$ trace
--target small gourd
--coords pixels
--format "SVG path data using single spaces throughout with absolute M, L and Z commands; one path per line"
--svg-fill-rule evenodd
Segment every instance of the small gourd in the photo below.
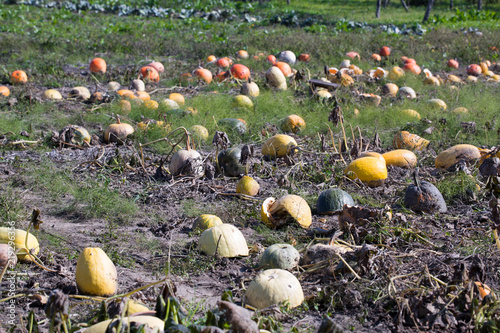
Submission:
M 247 126 L 245 122 L 240 119 L 232 118 L 225 118 L 218 121 L 217 124 L 230 132 L 233 132 L 237 134 L 242 135 L 246 133 L 247 131 Z
M 306 124 L 303 118 L 297 115 L 289 115 L 283 120 L 282 121 L 280 126 L 282 131 L 284 132 L 288 132 L 297 133 L 305 129 L 306 125 Z
M 174 176 L 183 175 L 191 175 L 197 177 L 203 176 L 204 172 L 203 160 L 199 152 L 188 147 L 188 149 L 182 149 L 176 152 L 172 157 L 169 168 L 170 173 Z
M 411 150 L 420 151 L 424 150 L 429 145 L 429 141 L 415 134 L 410 133 L 407 131 L 401 131 L 396 133 L 393 140 L 393 146 L 398 149 L 407 149 Z
M 435 167 L 438 168 L 446 169 L 461 160 L 475 160 L 481 157 L 480 150 L 475 146 L 468 144 L 460 144 L 449 148 L 445 150 L 438 155 L 435 160 Z

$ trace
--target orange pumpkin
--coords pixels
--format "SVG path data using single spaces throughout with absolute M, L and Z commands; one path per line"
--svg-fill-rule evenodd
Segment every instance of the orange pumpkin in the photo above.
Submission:
M 90 63 L 89 68 L 91 73 L 100 73 L 104 74 L 106 72 L 107 66 L 105 60 L 104 60 L 101 58 L 94 58 Z
M 307 54 L 304 53 L 299 55 L 298 60 L 304 62 L 309 62 L 310 60 L 310 56 L 311 55 Z
M 27 81 L 28 80 L 27 75 L 24 71 L 20 70 L 15 70 L 17 71 L 12 72 L 11 77 L 11 83 L 14 84 L 25 84 Z
M 467 74 L 470 75 L 477 76 L 481 75 L 482 71 L 480 66 L 476 64 L 472 64 L 467 67 Z
M 213 77 L 211 72 L 207 69 L 203 68 L 199 67 L 201 68 L 196 69 L 193 74 L 201 80 L 205 81 L 207 84 L 211 83 Z
M 151 98 L 149 94 L 147 92 L 143 91 L 137 91 L 136 94 L 136 96 L 140 99 L 144 101 L 150 100 Z
M 406 72 L 411 72 L 416 75 L 419 75 L 421 72 L 421 67 L 414 63 L 409 62 L 411 63 L 407 63 L 403 66 L 403 70 Z
M 415 134 L 410 133 L 407 131 L 402 131 L 395 134 L 393 141 L 393 146 L 398 149 L 408 149 L 418 151 L 424 150 L 429 144 L 429 141 Z
M 292 75 L 292 70 L 289 64 L 285 62 L 278 61 L 274 66 L 278 67 L 284 75 L 286 77 L 288 77 Z
M 140 74 L 142 79 L 147 80 L 154 82 L 159 82 L 159 78 L 160 79 L 158 71 L 153 67 L 148 65 L 149 66 L 145 66 L 140 69 Z
M 230 71 L 224 71 L 216 75 L 215 80 L 218 82 L 222 82 L 231 77 L 231 75 Z
M 213 55 L 209 55 L 207 58 L 207 62 L 212 63 L 216 61 L 218 59 Z
M 6 97 L 10 95 L 10 91 L 8 87 L 4 86 L 0 86 L 0 95 L 4 96 Z
M 447 62 L 448 67 L 456 69 L 459 67 L 459 64 L 457 60 L 451 59 Z
M 389 47 L 385 46 L 383 46 L 380 50 L 379 54 L 381 55 L 379 56 L 388 57 L 390 55 L 391 51 Z
M 381 56 L 378 54 L 372 54 L 371 57 L 371 59 L 378 62 L 379 61 L 381 61 Z
M 277 61 L 275 56 L 273 55 L 268 55 L 266 59 L 266 61 L 272 64 L 272 65 L 276 64 Z
M 230 71 L 233 77 L 240 80 L 248 80 L 248 79 L 250 76 L 250 71 L 248 67 L 244 65 L 240 64 L 236 64 L 232 66 Z
M 136 97 L 133 91 L 126 89 L 122 89 L 117 91 L 117 94 L 124 98 L 136 98 L 137 96 Z
M 249 57 L 249 55 L 247 51 L 243 50 L 239 50 L 236 54 L 236 58 L 241 59 L 248 59 Z
M 231 65 L 230 59 L 226 57 L 222 58 L 217 59 L 216 63 L 217 67 L 222 68 L 220 69 L 227 68 Z

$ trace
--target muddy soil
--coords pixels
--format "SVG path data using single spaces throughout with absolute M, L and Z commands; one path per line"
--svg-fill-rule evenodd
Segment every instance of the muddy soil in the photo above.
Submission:
M 303 256 L 314 243 L 326 244 L 331 238 L 351 246 L 352 250 L 340 256 L 323 257 L 293 270 L 304 290 L 305 303 L 296 310 L 273 307 L 255 314 L 255 320 L 275 331 L 316 332 L 326 316 L 345 331 L 368 332 L 470 332 L 478 323 L 472 314 L 482 302 L 475 282 L 485 283 L 493 290 L 499 289 L 499 255 L 491 232 L 495 218 L 489 205 L 490 195 L 482 190 L 476 193 L 461 193 L 449 200 L 447 213 L 415 213 L 401 206 L 405 189 L 411 182 L 411 170 L 390 167 L 389 177 L 383 186 L 371 188 L 350 180 L 337 172 L 343 168 L 339 155 L 329 151 L 312 154 L 311 140 L 297 139 L 305 149 L 290 160 L 265 161 L 258 148 L 251 160 L 250 173 L 262 187 L 257 197 L 248 199 L 234 195 L 237 179 L 218 175 L 211 179 L 186 176 L 173 178 L 158 170 L 160 156 L 147 152 L 149 167 L 131 166 L 131 157 L 138 152 L 131 146 L 100 145 L 84 149 L 55 148 L 50 152 L 4 151 L 0 163 L 0 190 L 16 196 L 22 217 L 16 221 L 16 227 L 26 229 L 32 208 L 40 209 L 43 222 L 37 234 L 40 240 L 40 259 L 57 273 L 46 271 L 32 264 L 20 263 L 1 281 L 2 298 L 7 297 L 9 285 L 7 278 L 15 276 L 15 326 L 8 325 L 8 302 L 0 303 L 0 321 L 4 330 L 23 331 L 29 312 L 34 312 L 40 331 L 48 331 L 49 324 L 44 313 L 46 297 L 56 288 L 70 296 L 70 319 L 74 323 L 90 321 L 99 309 L 99 302 L 76 298 L 79 293 L 74 279 L 78 254 L 86 247 L 103 247 L 113 250 L 112 258 L 118 268 L 119 293 L 125 293 L 167 277 L 176 296 L 194 319 L 203 317 L 208 310 L 216 308 L 222 294 L 229 289 L 236 304 L 242 304 L 247 286 L 257 274 L 259 255 L 264 248 L 278 242 L 295 244 Z M 97 217 L 88 218 L 79 213 L 84 210 L 60 210 L 74 199 L 70 196 L 52 197 L 34 185 L 29 165 L 45 165 L 46 161 L 67 172 L 80 184 L 105 172 L 110 181 L 108 186 L 126 198 L 133 198 L 139 210 L 121 225 Z M 217 214 L 224 222 L 233 224 L 242 231 L 251 249 L 249 257 L 234 258 L 208 257 L 197 250 L 199 234 L 191 230 L 195 217 L 205 211 Z M 260 222 L 260 206 L 268 196 L 279 197 L 289 192 L 303 196 L 312 207 L 313 219 L 311 227 L 306 230 L 292 224 L 278 230 L 269 229 Z M 365 208 L 333 215 L 315 215 L 315 201 L 321 191 L 335 185 L 355 194 L 360 206 Z M 154 309 L 156 299 L 163 289 L 162 284 L 135 293 L 132 297 Z M 434 182 L 447 175 L 423 166 L 420 171 L 421 178 Z M 123 158 L 123 168 L 110 169 L 104 165 L 119 153 Z M 214 150 L 200 151 L 210 165 Z

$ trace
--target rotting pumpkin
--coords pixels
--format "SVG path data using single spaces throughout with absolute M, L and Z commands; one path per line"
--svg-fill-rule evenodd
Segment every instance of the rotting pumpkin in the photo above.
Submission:
M 295 222 L 304 228 L 309 228 L 312 222 L 312 216 L 310 207 L 304 199 L 297 195 L 290 194 L 284 196 L 277 200 L 272 197 L 266 199 L 261 206 L 261 219 L 265 224 L 271 228 L 278 228 L 283 226 L 290 222 Z

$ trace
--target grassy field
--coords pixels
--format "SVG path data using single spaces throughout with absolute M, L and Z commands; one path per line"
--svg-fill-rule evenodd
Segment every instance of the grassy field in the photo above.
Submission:
M 307 300 L 297 309 L 257 312 L 254 318 L 260 327 L 275 332 L 315 332 L 325 315 L 332 317 L 346 330 L 366 332 L 380 322 L 384 331 L 459 330 L 473 322 L 477 330 L 499 327 L 497 301 L 478 303 L 473 281 L 479 280 L 499 290 L 498 262 L 489 201 L 495 193 L 474 167 L 454 173 L 435 170 L 434 159 L 439 152 L 455 144 L 469 143 L 485 149 L 499 145 L 499 84 L 481 74 L 476 83 L 427 85 L 424 74 L 408 74 L 396 80 L 369 78 L 366 73 L 381 66 L 388 71 L 403 64 L 401 58 L 406 55 L 444 81 L 451 73 L 466 81 L 466 65 L 490 61 L 494 74 L 500 74 L 498 62 L 500 57 L 500 2 L 487 0 L 479 13 L 472 2 L 458 1 L 452 10 L 447 2 L 437 2 L 428 23 L 421 23 L 426 7 L 411 5 L 408 13 L 394 0 L 375 18 L 375 1 L 282 1 L 245 2 L 227 1 L 109 1 L 0 4 L 0 84 L 10 87 L 10 97 L 0 97 L 0 215 L 3 222 L 14 221 L 19 228 L 26 229 L 33 207 L 41 208 L 44 222 L 36 233 L 42 247 L 41 259 L 51 268 L 64 267 L 69 273 L 49 273 L 26 263 L 16 267 L 27 272 L 20 275 L 18 303 L 29 306 L 28 294 L 47 295 L 58 287 L 71 297 L 72 332 L 99 314 L 100 299 L 78 300 L 73 276 L 78 255 L 85 246 L 102 247 L 118 268 L 120 295 L 166 277 L 175 285 L 183 306 L 170 305 L 186 315 L 181 321 L 185 326 L 211 324 L 228 329 L 230 324 L 219 319 L 216 300 L 223 298 L 242 303 L 249 282 L 256 274 L 259 248 L 279 243 L 294 244 L 303 256 L 312 243 L 323 242 L 341 228 L 338 217 L 316 215 L 316 199 L 322 190 L 336 185 L 349 191 L 359 205 L 379 211 L 372 224 L 338 237 L 359 250 L 346 268 L 337 256 L 323 265 L 293 270 L 303 283 Z M 422 177 L 436 184 L 449 207 L 447 214 L 416 214 L 402 206 L 405 188 L 412 182 L 411 170 L 392 168 L 385 186 L 373 189 L 347 179 L 342 170 L 354 156 L 336 151 L 344 137 L 342 127 L 330 121 L 335 99 L 321 100 L 311 91 L 307 80 L 325 78 L 325 67 L 338 67 L 349 51 L 358 52 L 361 59 L 350 60 L 364 72 L 349 85 L 331 91 L 341 109 L 349 149 L 359 137 L 379 152 L 392 151 L 394 134 L 404 129 L 431 141 L 428 150 L 417 154 Z M 208 128 L 209 139 L 192 138 L 206 165 L 214 165 L 219 149 L 211 142 L 215 131 L 226 131 L 232 147 L 253 146 L 256 151 L 247 166 L 250 175 L 258 179 L 261 189 L 258 198 L 247 200 L 234 196 L 236 177 L 195 178 L 166 176 L 176 136 L 142 148 L 146 144 L 165 137 L 179 126 L 190 130 L 194 124 Z M 193 219 L 206 212 L 242 229 L 252 251 L 249 257 L 232 259 L 203 256 L 197 248 L 200 233 L 192 230 Z M 187 102 L 177 110 L 153 109 L 132 102 L 132 111 L 121 110 L 119 96 L 107 90 L 107 82 L 116 81 L 127 89 L 141 67 L 154 60 L 162 62 L 166 69 L 158 83 L 146 82 L 146 91 L 158 103 L 174 92 L 183 94 Z M 242 81 L 184 83 L 179 76 L 205 66 L 215 74 L 221 71 L 207 61 L 207 56 L 229 57 L 251 69 L 252 80 L 260 86 L 260 94 L 249 109 L 234 106 Z M 260 207 L 265 197 L 289 194 L 301 195 L 313 210 L 313 225 L 309 230 L 294 226 L 274 230 L 261 223 Z M 280 130 L 281 121 L 290 114 L 300 115 L 308 126 L 294 136 L 302 150 L 290 160 L 269 161 L 260 154 L 261 143 Z M 304 79 L 289 80 L 287 91 L 277 91 L 269 87 L 265 74 L 270 65 L 264 59 L 285 50 L 310 54 L 310 61 L 292 65 Z M 84 149 L 62 149 L 51 138 L 69 124 L 84 126 L 95 138 L 93 145 Z M 101 135 L 117 116 L 137 130 L 125 146 L 106 145 Z M 363 100 L 360 93 L 382 95 L 382 86 L 387 83 L 416 90 L 416 99 L 382 96 L 380 106 Z M 417 300 L 441 310 L 430 315 L 467 319 L 442 327 L 412 312 Z M 67 96 L 73 87 L 83 86 L 108 97 L 104 103 L 82 102 Z M 49 323 L 42 303 L 34 305 L 33 316 L 22 312 L 24 327 L 35 320 L 47 331 Z M 132 296 L 152 308 L 161 290 L 157 285 Z M 245 119 L 248 131 L 242 135 L 218 122 L 225 118 Z M 95 56 L 106 60 L 108 67 L 106 74 L 90 74 L 87 65 Z M 27 85 L 11 85 L 10 73 L 21 68 L 29 76 Z M 47 101 L 41 96 L 46 89 L 56 89 L 63 94 L 63 101 Z M 391 47 L 391 55 L 378 63 L 370 58 L 384 46 Z M 138 128 L 147 118 L 165 122 L 167 127 Z M 429 100 L 437 98 L 446 102 L 446 110 L 433 107 Z M 370 262 L 364 261 L 363 245 L 371 245 Z M 461 66 L 454 70 L 447 66 L 448 59 L 457 59 Z M 248 50 L 249 59 L 236 59 L 237 50 Z M 403 112 L 406 108 L 418 111 L 420 120 Z M 375 147 L 372 139 L 379 135 L 381 147 Z M 459 107 L 466 107 L 467 113 L 452 112 Z M 2 291 L 0 307 L 5 306 L 6 296 Z M 36 283 L 27 274 L 41 277 Z

